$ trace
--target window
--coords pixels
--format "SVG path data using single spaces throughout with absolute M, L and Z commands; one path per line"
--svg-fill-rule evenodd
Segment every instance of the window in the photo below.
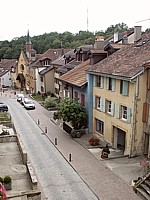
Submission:
M 45 87 L 41 86 L 41 92 L 44 92 L 44 88 Z
M 100 120 L 96 119 L 96 131 L 102 134 L 104 133 L 104 122 Z
M 127 107 L 126 106 L 122 106 L 122 119 L 128 120 L 127 119 Z
M 106 84 L 108 84 L 106 86 L 107 90 L 115 91 L 116 80 L 112 78 L 108 77 L 110 78 L 107 78 Z
M 41 75 L 41 82 L 43 82 L 43 77 Z
M 22 63 L 20 67 L 22 72 L 23 70 L 24 72 L 24 65 Z
M 103 77 L 101 76 L 97 76 L 96 79 L 96 86 L 102 88 L 103 88 Z
M 44 62 L 44 66 L 50 66 L 50 61 L 49 60 L 45 60 Z
M 121 80 L 120 83 L 120 94 L 124 95 L 125 96 L 129 95 L 128 94 L 128 81 Z
M 96 109 L 98 109 L 103 112 L 105 112 L 105 99 L 103 99 L 100 97 L 96 97 L 95 101 L 96 99 L 96 103 L 95 106 L 96 104 Z
M 107 113 L 112 115 L 113 117 L 114 113 L 114 103 L 112 101 L 106 100 L 106 111 Z

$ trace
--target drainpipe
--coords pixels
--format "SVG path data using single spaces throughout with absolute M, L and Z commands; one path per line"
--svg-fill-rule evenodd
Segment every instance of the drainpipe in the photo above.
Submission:
M 134 97 L 133 101 L 132 114 L 133 114 L 132 119 L 132 126 L 130 136 L 130 151 L 129 158 L 133 157 L 132 156 L 132 153 L 133 141 L 132 142 L 133 138 L 133 134 L 135 121 L 135 108 L 134 110 L 135 106 L 136 94 L 136 82 L 129 81 L 133 83 L 134 83 Z

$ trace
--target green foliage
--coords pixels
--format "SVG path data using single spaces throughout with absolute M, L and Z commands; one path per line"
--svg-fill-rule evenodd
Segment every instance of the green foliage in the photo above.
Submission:
M 57 105 L 57 99 L 58 98 L 49 96 L 45 99 L 44 104 L 44 105 L 47 109 L 50 108 L 58 106 Z
M 5 184 L 10 183 L 11 183 L 11 177 L 9 176 L 5 176 L 4 178 L 4 182 Z
M 3 181 L 4 181 L 2 177 L 0 177 L 0 181 L 3 185 Z
M 62 117 L 63 121 L 70 122 L 72 122 L 72 124 L 75 130 L 76 129 L 80 129 L 83 124 L 84 119 L 86 119 L 87 115 L 85 109 L 81 104 L 77 103 L 77 102 L 74 98 L 74 100 L 68 98 L 64 98 L 57 106 L 57 112 L 54 113 L 54 119 L 61 119 Z
M 52 32 L 50 33 L 45 33 L 42 35 L 32 37 L 31 39 L 33 46 L 33 47 L 37 52 L 37 53 L 41 54 L 43 53 L 50 48 L 75 48 L 82 45 L 89 44 L 94 44 L 95 39 L 95 35 L 100 35 L 104 36 L 105 39 L 111 36 L 115 31 L 119 31 L 120 32 L 125 30 L 129 27 L 124 23 L 119 23 L 115 25 L 111 25 L 104 31 L 97 31 L 95 34 L 91 32 L 87 31 L 79 31 L 79 33 L 74 34 L 67 31 L 63 33 Z M 4 41 L 0 41 L 0 59 L 6 58 L 10 59 L 14 58 L 18 59 L 20 54 L 20 50 L 25 50 L 25 44 L 26 36 L 22 36 L 21 38 L 17 37 L 11 40 L 10 42 L 6 40 Z

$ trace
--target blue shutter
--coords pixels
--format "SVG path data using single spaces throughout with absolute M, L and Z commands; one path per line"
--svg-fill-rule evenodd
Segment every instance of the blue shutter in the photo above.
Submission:
M 131 113 L 130 108 L 127 107 L 127 122 L 130 123 L 130 119 Z
M 115 91 L 116 85 L 116 79 L 112 79 L 112 91 Z
M 119 120 L 120 116 L 120 108 L 119 104 L 116 104 L 116 118 L 118 118 Z
M 127 96 L 128 94 L 128 84 L 130 84 L 126 81 L 123 81 L 122 88 L 123 86 L 122 91 L 122 95 Z
M 111 102 L 111 114 L 113 117 L 114 113 L 114 104 L 115 103 Z

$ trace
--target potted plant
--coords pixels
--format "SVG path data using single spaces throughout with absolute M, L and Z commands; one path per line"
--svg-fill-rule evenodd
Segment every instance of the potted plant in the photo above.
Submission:
M 93 146 L 95 146 L 99 145 L 99 143 L 100 139 L 97 137 L 91 137 L 89 140 L 89 144 Z
M 110 151 L 107 143 L 106 145 L 103 149 L 102 147 L 101 158 L 108 158 L 108 154 L 110 154 Z
M 11 185 L 12 181 L 12 180 L 10 176 L 5 176 L 4 179 L 4 183 L 3 181 L 5 189 L 7 190 L 11 190 L 12 188 L 12 183 Z

